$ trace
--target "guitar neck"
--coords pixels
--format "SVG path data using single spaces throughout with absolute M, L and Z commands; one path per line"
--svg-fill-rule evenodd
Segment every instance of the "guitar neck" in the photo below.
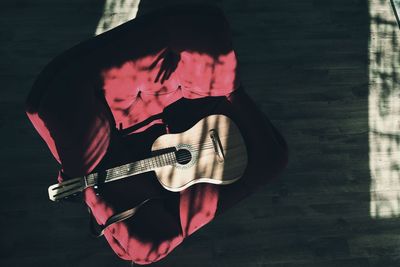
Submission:
M 177 162 L 175 152 L 170 152 L 159 155 L 145 159 L 108 169 L 103 172 L 99 173 L 93 173 L 86 176 L 85 183 L 86 187 L 91 186 L 98 185 L 99 181 L 103 181 L 104 183 L 114 181 L 135 175 L 151 171 L 165 166 L 174 164 Z
M 164 153 L 160 155 L 149 158 L 109 169 L 103 172 L 93 173 L 83 177 L 79 177 L 67 180 L 59 184 L 51 185 L 48 190 L 50 200 L 55 201 L 68 197 L 84 190 L 85 188 L 98 185 L 100 181 L 104 183 L 114 181 L 142 173 L 154 170 L 169 165 L 174 165 L 177 161 L 175 152 L 171 152 L 167 153 Z

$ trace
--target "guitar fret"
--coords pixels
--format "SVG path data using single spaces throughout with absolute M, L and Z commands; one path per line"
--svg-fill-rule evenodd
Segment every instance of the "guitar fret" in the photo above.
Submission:
M 171 163 L 170 154 L 169 152 L 167 155 L 166 153 L 166 159 L 169 166 Z
M 134 162 L 131 164 L 130 171 L 131 174 L 137 171 L 138 167 L 138 166 L 137 162 Z

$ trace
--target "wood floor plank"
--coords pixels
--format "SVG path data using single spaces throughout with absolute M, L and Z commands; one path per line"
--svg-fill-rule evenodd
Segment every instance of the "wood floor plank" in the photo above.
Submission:
M 391 133 L 371 133 L 371 129 L 389 110 L 396 114 L 396 98 L 399 75 L 398 26 L 389 0 L 289 0 L 271 1 L 253 0 L 185 1 L 141 0 L 138 17 L 159 7 L 175 3 L 200 2 L 218 5 L 223 9 L 231 26 L 235 49 L 239 60 L 241 81 L 249 94 L 283 134 L 288 142 L 290 153 L 289 167 L 279 179 L 263 187 L 192 236 L 165 259 L 152 266 L 206 266 L 323 267 L 337 266 L 384 267 L 400 266 L 399 249 L 398 194 L 400 187 L 397 182 L 399 171 L 397 164 L 399 131 L 394 127 Z M 0 164 L 2 171 L 0 178 L 0 266 L 129 266 L 130 264 L 118 258 L 104 240 L 91 239 L 87 227 L 87 212 L 80 203 L 55 204 L 48 201 L 46 193 L 48 185 L 55 182 L 58 166 L 43 142 L 30 124 L 24 113 L 25 99 L 36 76 L 52 58 L 66 49 L 94 35 L 104 8 L 104 1 L 92 0 L 18 0 L 0 2 L 0 78 L 2 86 L 0 93 Z M 376 100 L 379 118 L 371 118 L 371 94 L 375 91 L 381 98 Z M 377 187 L 371 173 L 384 172 L 383 177 L 392 178 Z M 371 170 L 371 153 L 380 157 L 379 170 Z M 371 205 L 382 209 L 381 217 L 371 215 Z M 399 114 L 391 116 L 394 125 L 400 120 Z

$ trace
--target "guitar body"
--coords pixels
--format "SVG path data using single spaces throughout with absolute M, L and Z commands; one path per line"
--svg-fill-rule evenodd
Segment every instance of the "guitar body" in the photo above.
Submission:
M 235 123 L 229 118 L 223 115 L 212 115 L 202 119 L 191 128 L 183 133 L 163 135 L 156 139 L 152 146 L 152 151 L 161 151 L 168 147 L 175 147 L 178 163 L 160 168 L 154 170 L 159 181 L 164 188 L 171 191 L 181 191 L 194 184 L 203 182 L 215 184 L 229 184 L 234 182 L 240 178 L 243 174 L 247 165 L 247 150 L 241 134 Z

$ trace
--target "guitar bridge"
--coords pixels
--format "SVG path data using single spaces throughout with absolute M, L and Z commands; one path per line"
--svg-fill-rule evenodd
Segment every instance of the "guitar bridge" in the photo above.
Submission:
M 224 161 L 225 156 L 223 150 L 222 144 L 218 134 L 217 130 L 213 129 L 209 131 L 210 133 L 210 137 L 212 141 L 215 154 L 216 154 L 218 163 L 223 163 Z

